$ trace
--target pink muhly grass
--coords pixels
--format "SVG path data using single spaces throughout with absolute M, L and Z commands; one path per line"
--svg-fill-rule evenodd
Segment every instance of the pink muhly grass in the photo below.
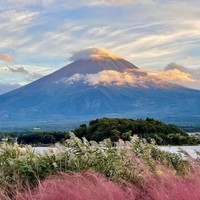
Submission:
M 132 184 L 128 183 L 123 186 L 108 180 L 104 177 L 99 174 L 91 172 L 83 172 L 85 173 L 64 174 L 60 174 L 56 176 L 49 177 L 48 179 L 44 180 L 36 190 L 31 193 L 22 194 L 18 194 L 16 199 L 19 200 L 200 200 L 200 178 L 195 176 L 189 178 L 185 178 L 173 175 L 172 173 L 167 172 L 162 174 L 162 175 L 151 177 L 146 178 L 141 186 L 136 186 Z
M 144 200 L 200 200 L 200 178 L 198 177 L 193 176 L 185 178 L 184 177 L 176 176 L 167 172 L 166 172 L 160 176 L 152 177 L 145 180 L 142 186 L 140 191 L 140 195 L 137 200 Z
M 22 194 L 18 194 L 16 199 L 19 200 L 76 200 L 135 200 L 138 192 L 136 187 L 132 186 L 133 187 L 126 190 L 126 191 L 121 188 L 115 183 L 108 180 L 104 177 L 97 173 L 85 172 L 86 173 L 64 174 L 60 174 L 56 176 L 51 177 L 43 181 L 39 187 L 32 193 Z

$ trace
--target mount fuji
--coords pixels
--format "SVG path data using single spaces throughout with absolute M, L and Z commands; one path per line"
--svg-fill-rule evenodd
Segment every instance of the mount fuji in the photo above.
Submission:
M 53 73 L 39 79 L 29 84 L 0 96 L 0 117 L 1 121 L 6 121 L 51 120 L 55 121 L 72 118 L 83 118 L 83 119 L 107 116 L 118 117 L 142 118 L 147 117 L 153 117 L 167 121 L 185 123 L 194 120 L 199 122 L 200 116 L 200 91 L 192 89 L 186 88 L 180 85 L 166 81 L 146 71 L 141 69 L 117 55 L 104 49 L 93 48 L 74 53 L 71 59 L 72 63 Z

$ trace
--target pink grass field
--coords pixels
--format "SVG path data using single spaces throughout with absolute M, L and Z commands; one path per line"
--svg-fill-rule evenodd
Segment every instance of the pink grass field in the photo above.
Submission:
M 200 179 L 199 174 L 194 175 L 196 176 L 185 178 L 179 177 L 172 174 L 168 173 L 153 177 L 147 178 L 143 181 L 143 185 L 139 186 L 136 186 L 130 183 L 118 184 L 112 181 L 110 181 L 101 175 L 93 172 L 81 172 L 83 173 L 63 174 L 65 173 L 60 174 L 50 177 L 43 181 L 41 183 L 37 189 L 32 192 L 22 193 L 17 194 L 16 200 L 200 200 Z

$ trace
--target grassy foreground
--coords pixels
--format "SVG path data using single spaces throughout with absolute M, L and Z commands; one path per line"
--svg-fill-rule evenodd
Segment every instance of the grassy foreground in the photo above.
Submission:
M 89 199 L 105 199 L 101 196 L 106 193 L 115 195 L 107 199 L 128 199 L 132 195 L 131 199 L 163 199 L 163 195 L 168 199 L 180 199 L 174 198 L 177 194 L 183 200 L 189 193 L 192 200 L 200 199 L 200 190 L 198 186 L 200 183 L 199 176 L 200 172 L 198 159 L 194 160 L 188 157 L 185 160 L 181 155 L 162 151 L 152 144 L 143 144 L 138 137 L 132 137 L 131 141 L 125 142 L 121 140 L 114 145 L 109 139 L 99 143 L 93 141 L 89 142 L 85 139 L 81 140 L 71 133 L 71 138 L 67 140 L 65 144 L 57 145 L 56 151 L 50 150 L 46 153 L 38 154 L 29 146 L 20 147 L 16 144 L 12 145 L 6 144 L 0 145 L 0 183 L 1 193 L 0 199 L 39 199 L 43 200 L 50 199 L 50 195 L 54 190 L 54 199 L 71 199 L 78 200 Z M 82 195 L 69 198 L 70 194 L 76 195 L 84 188 Z M 98 198 L 94 197 L 93 190 L 96 190 L 96 194 L 101 193 Z M 58 196 L 62 193 L 58 190 L 62 190 L 63 197 Z M 196 196 L 192 196 L 195 192 Z M 77 187 L 82 189 L 77 190 Z

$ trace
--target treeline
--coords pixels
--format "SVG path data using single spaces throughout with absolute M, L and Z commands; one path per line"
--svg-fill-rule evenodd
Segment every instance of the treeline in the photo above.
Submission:
M 64 142 L 68 137 L 69 139 L 69 133 L 67 132 L 35 132 L 37 133 L 22 134 L 18 136 L 17 142 L 20 144 L 55 144 L 57 142 Z
M 166 124 L 160 121 L 149 118 L 145 120 L 138 119 L 138 120 L 129 119 L 109 118 L 101 118 L 103 119 L 98 119 L 90 121 L 88 127 L 86 124 L 82 124 L 79 128 L 74 130 L 76 136 L 80 138 L 85 137 L 90 140 L 100 141 L 104 139 L 109 138 L 113 141 L 117 141 L 120 139 L 125 140 L 129 140 L 131 135 L 137 135 L 145 141 L 150 142 L 155 141 L 156 144 L 161 145 L 165 145 L 169 144 L 174 145 L 195 145 L 199 143 L 199 139 L 191 137 L 184 131 L 178 127 L 172 124 Z
M 84 124 L 80 125 L 78 129 L 72 130 L 78 138 L 86 137 L 88 141 L 93 140 L 98 142 L 103 140 L 109 138 L 114 142 L 120 139 L 125 140 L 130 140 L 130 136 L 137 135 L 145 142 L 154 142 L 159 145 L 195 145 L 200 143 L 199 139 L 194 137 L 190 137 L 185 131 L 178 127 L 172 124 L 166 124 L 160 121 L 149 118 L 145 120 L 139 119 L 135 120 L 131 119 L 107 118 L 103 118 L 90 121 L 88 125 Z M 12 138 L 17 137 L 17 142 L 20 144 L 34 144 L 38 145 L 45 144 L 53 144 L 57 142 L 63 142 L 70 137 L 68 132 L 56 132 L 36 132 L 28 133 L 8 134 L 10 142 L 12 142 Z M 6 135 L 0 134 L 0 140 Z

